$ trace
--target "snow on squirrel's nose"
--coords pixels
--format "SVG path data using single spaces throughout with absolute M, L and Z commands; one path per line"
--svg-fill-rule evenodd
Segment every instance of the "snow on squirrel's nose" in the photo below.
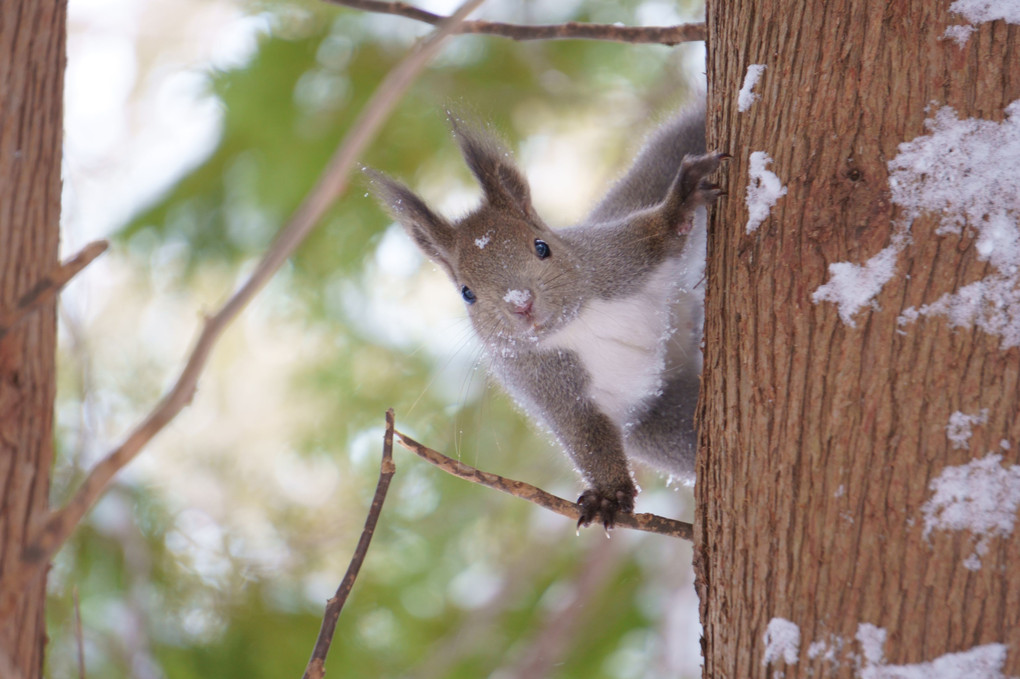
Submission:
M 529 316 L 531 312 L 533 303 L 533 297 L 530 290 L 508 290 L 507 294 L 502 299 L 509 304 L 513 312 L 523 316 Z

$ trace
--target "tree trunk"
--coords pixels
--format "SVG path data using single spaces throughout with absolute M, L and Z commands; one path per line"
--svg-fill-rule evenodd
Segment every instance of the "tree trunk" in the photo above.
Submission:
M 892 3 L 849 0 L 718 0 L 708 5 L 709 145 L 733 154 L 723 180 L 729 195 L 715 209 L 709 244 L 695 558 L 704 632 L 705 678 L 895 676 L 896 665 L 923 665 L 913 677 L 1020 676 L 1020 537 L 1011 532 L 1020 484 L 1020 348 L 1010 340 L 1020 325 L 1015 249 L 1020 210 L 1020 157 L 1005 165 L 1013 190 L 970 198 L 978 206 L 955 234 L 944 210 L 912 211 L 913 202 L 889 187 L 900 143 L 937 132 L 923 123 L 941 113 L 990 121 L 992 135 L 1006 133 L 1006 106 L 1020 98 L 1020 27 L 1000 20 L 980 23 L 962 46 L 942 36 L 949 25 L 968 23 L 948 10 L 951 0 L 900 0 Z M 758 150 L 774 159 L 767 167 L 787 189 L 758 228 L 748 233 L 749 158 Z M 959 305 L 923 307 L 968 284 L 997 277 L 1003 308 L 982 307 L 992 322 L 969 321 Z M 960 495 L 940 501 L 935 489 L 957 466 L 979 501 L 1000 492 L 982 515 Z M 752 63 L 766 67 L 755 89 L 761 98 L 739 113 L 737 94 Z M 998 207 L 1005 211 L 998 234 L 985 226 Z M 948 529 L 949 509 L 960 509 L 969 520 Z M 917 179 L 931 190 L 937 167 Z M 857 305 L 849 296 L 856 291 L 869 304 Z M 974 151 L 964 139 L 953 148 Z
M 4 0 L 0 5 L 0 310 L 9 310 L 57 265 L 61 184 L 60 177 L 66 6 L 64 0 Z M 27 317 L 0 338 L 0 560 L 0 576 L 14 569 L 20 559 L 28 528 L 44 514 L 48 506 L 49 476 L 53 453 L 52 418 L 55 390 L 55 306 L 51 303 Z M 45 644 L 44 605 L 46 578 L 45 570 L 18 594 L 12 615 L 0 616 L 0 676 L 30 678 L 41 677 Z

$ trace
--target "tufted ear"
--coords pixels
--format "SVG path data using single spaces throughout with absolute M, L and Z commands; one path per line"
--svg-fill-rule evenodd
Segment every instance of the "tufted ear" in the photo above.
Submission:
M 451 278 L 455 280 L 454 266 L 455 256 L 455 229 L 445 220 L 433 212 L 420 197 L 404 185 L 379 172 L 363 167 L 363 171 L 369 179 L 372 193 L 388 212 L 401 224 L 412 239 L 429 259 L 441 266 Z
M 466 123 L 451 113 L 448 113 L 450 123 L 467 165 L 478 180 L 484 193 L 487 203 L 494 207 L 514 210 L 527 218 L 535 214 L 530 199 L 530 188 L 526 178 L 513 162 L 509 152 L 498 139 Z

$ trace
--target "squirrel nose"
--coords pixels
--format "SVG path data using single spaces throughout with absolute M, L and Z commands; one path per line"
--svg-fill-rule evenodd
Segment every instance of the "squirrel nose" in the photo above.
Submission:
M 530 290 L 510 290 L 503 299 L 508 303 L 512 312 L 521 316 L 530 317 L 533 305 L 533 296 Z
M 532 300 L 528 299 L 525 303 L 517 304 L 513 305 L 513 309 L 514 313 L 524 316 L 530 316 L 533 304 Z

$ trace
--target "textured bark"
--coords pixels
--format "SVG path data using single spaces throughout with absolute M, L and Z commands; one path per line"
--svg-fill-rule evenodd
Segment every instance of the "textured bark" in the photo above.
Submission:
M 4 0 L 0 5 L 0 309 L 9 309 L 58 265 L 63 78 L 65 62 L 65 2 L 61 0 Z M 43 516 L 48 506 L 49 474 L 53 454 L 52 417 L 55 388 L 55 307 L 52 301 L 37 309 L 0 339 L 0 577 L 18 564 L 29 527 Z M 42 676 L 45 637 L 43 613 L 46 569 L 17 595 L 13 615 L 0 616 L 0 675 L 30 679 Z
M 977 541 L 967 531 L 935 532 L 926 541 L 921 506 L 931 495 L 928 483 L 944 469 L 997 451 L 1008 465 L 1020 460 L 1020 349 L 1000 350 L 1000 338 L 974 329 L 954 329 L 937 316 L 900 329 L 896 319 L 904 308 L 925 304 L 987 274 L 990 267 L 976 257 L 973 234 L 939 236 L 930 217 L 913 222 L 911 241 L 897 258 L 897 274 L 851 327 L 840 320 L 834 303 L 812 304 L 811 293 L 828 280 L 832 262 L 862 263 L 889 245 L 900 210 L 890 202 L 887 162 L 898 153 L 898 144 L 923 134 L 928 103 L 953 106 L 960 116 L 1002 120 L 1004 106 L 1020 97 L 1020 27 L 999 21 L 981 24 L 964 47 L 940 38 L 948 25 L 964 22 L 947 11 L 951 0 L 900 0 L 892 3 L 851 0 L 728 0 L 708 3 L 709 146 L 734 154 L 724 180 L 730 196 L 716 208 L 709 243 L 704 367 L 695 538 L 706 678 L 860 676 L 862 646 L 853 640 L 861 622 L 886 629 L 885 663 L 911 665 L 992 642 L 1008 645 L 1007 676 L 1020 674 L 1020 535 L 992 539 L 979 571 L 961 566 Z M 766 150 L 788 191 L 756 233 L 745 234 L 749 154 Z M 763 664 L 765 627 L 777 616 L 799 625 L 801 640 L 797 665 Z M 946 426 L 953 411 L 975 413 L 987 407 L 988 421 L 975 429 L 967 449 L 955 449 L 946 438 Z M 737 113 L 737 95 L 749 64 L 766 64 L 757 102 L 746 113 Z M 832 661 L 807 657 L 809 644 L 845 642 Z

